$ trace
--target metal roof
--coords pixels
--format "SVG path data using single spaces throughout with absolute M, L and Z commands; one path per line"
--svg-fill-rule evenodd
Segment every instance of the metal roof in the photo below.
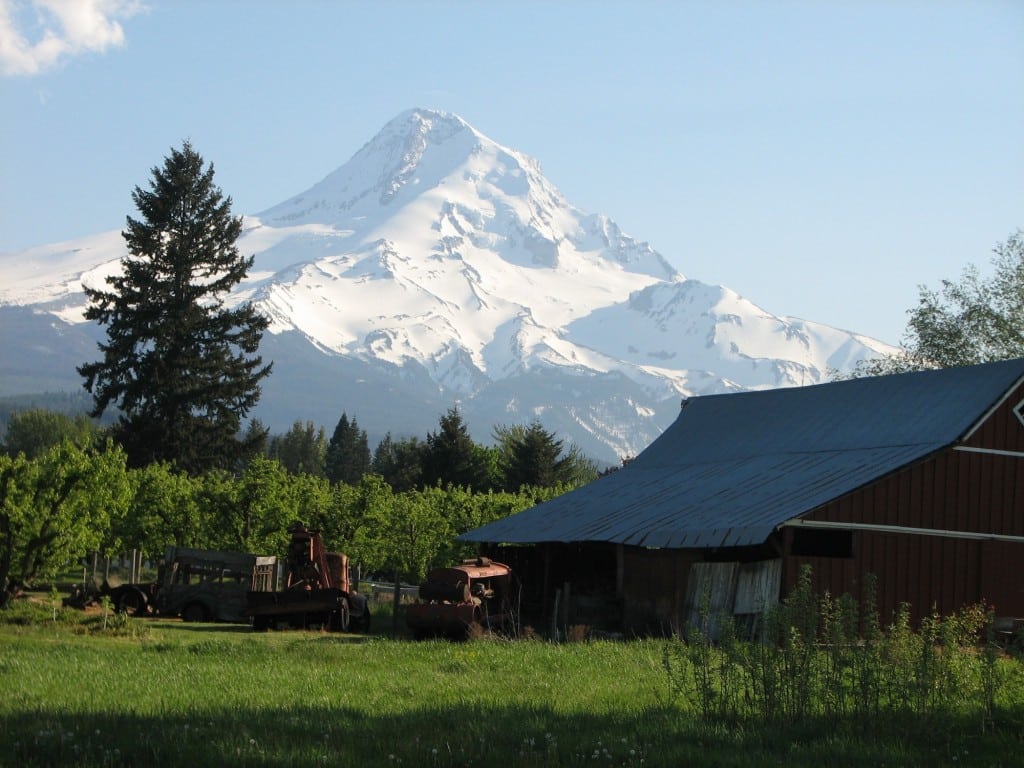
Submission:
M 701 397 L 685 401 L 678 419 L 633 461 L 620 470 L 569 493 L 459 536 L 462 541 L 516 543 L 600 541 L 650 547 L 693 548 L 761 544 L 777 526 L 958 441 L 1009 391 L 1024 379 L 1024 359 L 973 366 L 850 380 L 812 386 Z

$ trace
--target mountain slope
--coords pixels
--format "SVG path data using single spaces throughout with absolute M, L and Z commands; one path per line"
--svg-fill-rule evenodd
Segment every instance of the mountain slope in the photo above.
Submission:
M 257 414 L 277 430 L 306 418 L 331 428 L 344 410 L 373 436 L 427 433 L 447 407 L 458 402 L 477 438 L 486 442 L 494 425 L 538 419 L 595 457 L 610 462 L 643 449 L 674 418 L 681 396 L 820 382 L 830 367 L 843 370 L 890 347 L 880 342 L 812 322 L 772 315 L 726 288 L 684 279 L 654 248 L 623 233 L 611 219 L 575 209 L 544 177 L 537 161 L 488 139 L 455 114 L 413 109 L 395 118 L 345 164 L 306 191 L 245 220 L 239 248 L 256 256 L 254 268 L 231 301 L 254 301 L 272 320 L 262 351 L 276 363 Z M 100 286 L 126 254 L 117 232 L 0 256 L 6 278 L 0 290 L 0 310 L 26 312 L 36 318 L 14 354 L 10 339 L 0 343 L 0 389 L 28 380 L 36 361 L 26 348 L 55 349 L 73 335 L 77 345 L 66 354 L 81 363 L 83 328 L 84 286 Z M 70 365 L 68 387 L 81 386 Z

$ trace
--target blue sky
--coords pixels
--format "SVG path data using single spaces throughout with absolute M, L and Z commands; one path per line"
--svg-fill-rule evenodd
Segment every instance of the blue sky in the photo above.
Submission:
M 306 189 L 345 162 L 391 118 L 413 106 L 453 111 L 498 142 L 533 155 L 570 202 L 588 212 L 606 213 L 631 235 L 649 242 L 686 276 L 730 287 L 773 313 L 795 315 L 897 342 L 922 284 L 935 287 L 970 264 L 986 267 L 993 247 L 1024 223 L 1024 3 L 1013 0 L 702 2 L 611 1 L 365 2 L 239 0 L 0 0 L 0 253 L 120 228 L 132 209 L 131 192 L 186 137 L 214 168 L 237 213 L 256 213 Z

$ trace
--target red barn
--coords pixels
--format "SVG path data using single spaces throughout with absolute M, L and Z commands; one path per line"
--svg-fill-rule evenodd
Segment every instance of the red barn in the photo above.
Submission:
M 813 386 L 700 397 L 686 400 L 676 421 L 629 465 L 580 489 L 459 537 L 501 551 L 500 559 L 518 568 L 528 604 L 546 621 L 584 624 L 588 618 L 607 619 L 617 605 L 616 622 L 626 629 L 677 628 L 696 615 L 698 597 L 710 590 L 713 608 L 743 616 L 785 596 L 805 563 L 811 566 L 816 590 L 860 597 L 866 575 L 874 574 L 883 621 L 902 603 L 909 603 L 915 620 L 936 608 L 943 615 L 984 600 L 1006 619 L 1024 617 L 1024 417 L 1024 363 L 1023 359 L 973 366 L 842 381 Z

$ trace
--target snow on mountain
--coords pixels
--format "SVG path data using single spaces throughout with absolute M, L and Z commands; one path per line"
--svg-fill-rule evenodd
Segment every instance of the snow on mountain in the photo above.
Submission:
M 487 440 L 494 425 L 538 419 L 597 458 L 609 461 L 642 449 L 673 419 L 681 396 L 822 382 L 828 368 L 848 369 L 862 359 L 892 349 L 881 342 L 812 322 L 772 315 L 726 288 L 684 279 L 654 248 L 623 233 L 611 219 L 577 210 L 545 179 L 537 162 L 482 135 L 457 115 L 413 109 L 396 117 L 345 164 L 306 191 L 245 220 L 239 249 L 256 255 L 254 268 L 231 299 L 255 302 L 272 320 L 263 350 L 274 349 L 275 368 L 257 415 L 281 430 L 297 419 L 312 419 L 330 428 L 345 410 L 372 434 L 424 434 L 456 400 L 479 439 Z M 0 256 L 4 277 L 0 292 L 0 311 L 24 308 L 74 327 L 85 322 L 83 285 L 99 287 L 126 254 L 119 231 Z M 0 348 L 0 375 L 5 365 L 22 366 L 9 380 L 25 381 L 30 360 L 7 363 Z M 81 386 L 71 365 L 69 387 Z M 327 379 L 314 381 L 311 367 Z

